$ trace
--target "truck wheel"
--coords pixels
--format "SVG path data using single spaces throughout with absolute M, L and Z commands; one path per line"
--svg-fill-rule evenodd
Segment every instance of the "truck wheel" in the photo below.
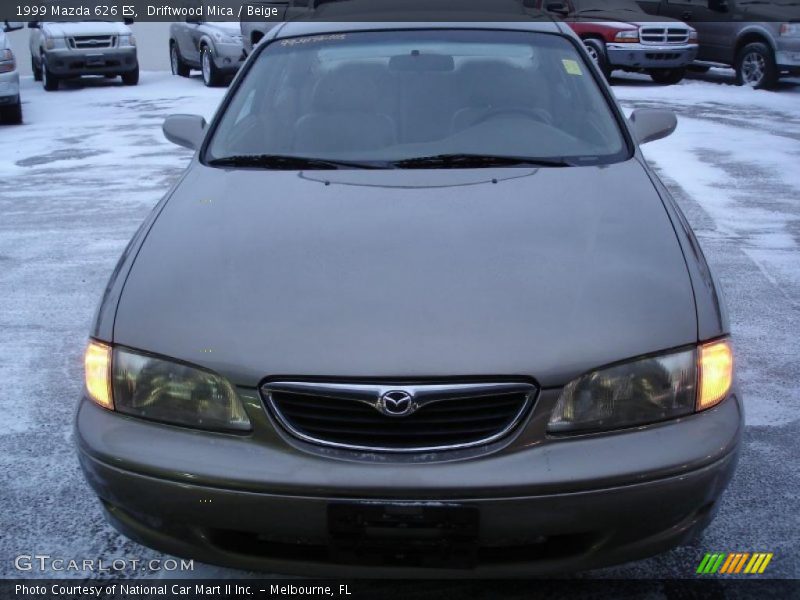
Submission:
M 201 51 L 201 65 L 204 84 L 208 87 L 217 87 L 223 84 L 223 78 L 215 64 L 210 50 L 208 46 L 204 46 Z
M 675 68 L 671 69 L 653 69 L 648 72 L 653 81 L 659 84 L 667 85 L 671 85 L 679 83 L 685 77 L 686 71 L 684 68 Z
M 741 49 L 736 58 L 735 66 L 736 74 L 736 81 L 738 85 L 746 85 L 758 89 L 772 89 L 778 82 L 778 71 L 773 52 L 766 44 L 758 42 L 748 44 Z
M 181 77 L 190 77 L 190 68 L 183 60 L 176 44 L 173 41 L 170 45 L 170 61 L 172 74 Z
M 33 56 L 31 56 L 31 67 L 34 79 L 37 83 L 42 81 L 42 71 L 41 66 L 37 66 L 36 62 Z
M 600 40 L 590 38 L 582 40 L 590 57 L 599 68 L 607 80 L 610 80 L 611 76 L 611 68 L 609 63 L 605 45 L 605 43 Z
M 138 64 L 137 67 L 133 70 L 122 74 L 122 81 L 124 85 L 129 86 L 136 86 L 139 82 L 139 78 L 140 74 Z
M 18 103 L 0 112 L 0 121 L 12 125 L 18 125 L 23 123 L 21 103 Z
M 42 57 L 42 78 L 43 86 L 45 91 L 56 91 L 59 89 L 60 81 L 58 77 L 53 74 L 48 68 L 46 60 Z

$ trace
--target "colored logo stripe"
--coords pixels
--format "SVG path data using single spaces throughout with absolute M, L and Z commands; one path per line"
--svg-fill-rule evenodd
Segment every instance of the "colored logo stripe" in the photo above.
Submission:
M 696 573 L 705 575 L 718 573 L 723 574 L 759 574 L 763 573 L 774 555 L 770 553 L 706 553 L 697 569 Z

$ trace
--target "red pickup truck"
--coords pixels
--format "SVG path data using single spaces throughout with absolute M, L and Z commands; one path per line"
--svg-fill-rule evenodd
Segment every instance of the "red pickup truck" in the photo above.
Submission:
M 663 84 L 674 84 L 682 80 L 688 66 L 695 60 L 698 50 L 698 37 L 695 29 L 678 20 L 660 17 L 656 20 L 639 6 L 635 0 L 537 0 L 536 8 L 565 20 L 584 42 L 590 55 L 608 78 L 615 69 L 648 73 L 655 82 Z

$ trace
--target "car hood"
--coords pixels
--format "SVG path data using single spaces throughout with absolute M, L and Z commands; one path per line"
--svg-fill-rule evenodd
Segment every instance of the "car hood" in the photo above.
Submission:
M 658 26 L 659 23 L 668 23 L 673 25 L 680 22 L 679 20 L 664 16 L 658 16 L 658 22 L 654 17 L 650 17 L 645 13 L 635 13 L 628 11 L 619 11 L 610 10 L 579 14 L 575 15 L 578 22 L 602 22 L 608 25 L 619 24 L 617 25 L 631 24 L 639 26 Z
M 696 342 L 695 303 L 684 259 L 667 213 L 644 169 L 635 159 L 607 167 L 438 171 L 345 171 L 275 172 L 212 169 L 195 163 L 153 225 L 129 274 L 117 308 L 113 342 L 198 364 L 222 373 L 239 385 L 254 386 L 266 376 L 374 377 L 531 376 L 544 386 L 559 386 L 584 371 L 622 359 Z
M 48 22 L 44 26 L 49 34 L 54 37 L 79 36 L 90 36 L 95 35 L 99 36 L 120 35 L 131 34 L 130 28 L 122 23 L 99 21 L 82 21 L 80 22 Z
M 241 35 L 241 25 L 237 22 L 205 22 L 204 25 L 207 29 L 219 31 L 228 35 L 234 36 Z

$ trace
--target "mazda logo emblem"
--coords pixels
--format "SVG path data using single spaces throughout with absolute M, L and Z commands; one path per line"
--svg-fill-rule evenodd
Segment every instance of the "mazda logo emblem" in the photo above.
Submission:
M 385 393 L 379 398 L 375 406 L 378 411 L 382 414 L 389 417 L 406 417 L 412 414 L 417 410 L 418 406 L 412 395 L 407 392 L 400 390 L 394 390 Z

